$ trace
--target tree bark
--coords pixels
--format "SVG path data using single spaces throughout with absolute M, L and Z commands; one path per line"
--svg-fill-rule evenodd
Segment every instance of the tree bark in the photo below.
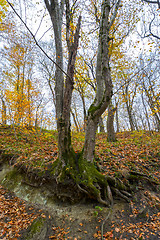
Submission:
M 71 107 L 71 103 L 74 81 L 74 70 L 77 52 L 79 41 L 79 35 L 80 29 L 81 17 L 79 17 L 75 33 L 71 30 L 70 26 L 71 16 L 71 11 L 68 0 L 65 1 L 66 7 L 66 37 L 69 56 L 68 57 L 67 76 L 65 80 L 65 86 L 64 83 L 64 79 L 63 74 L 59 67 L 56 66 L 55 79 L 55 84 L 56 106 L 57 129 L 58 131 L 58 139 L 59 159 L 63 167 L 67 165 L 68 161 L 68 157 L 72 150 L 71 141 L 70 118 Z M 59 4 L 58 0 L 50 0 L 52 1 L 45 0 L 45 3 L 50 15 L 52 21 L 54 32 L 55 37 L 56 53 L 56 62 L 63 70 L 63 59 L 62 42 L 62 38 L 61 34 L 62 30 L 62 20 L 64 5 L 64 0 Z
M 102 4 L 101 19 L 99 37 L 97 60 L 96 74 L 97 88 L 96 96 L 93 102 L 88 111 L 87 122 L 85 138 L 84 149 L 83 155 L 86 160 L 93 163 L 94 159 L 95 145 L 95 141 L 97 126 L 99 119 L 100 115 L 101 116 L 108 106 L 113 93 L 112 90 L 113 87 L 112 84 L 110 69 L 109 64 L 109 44 L 108 46 L 109 38 L 109 33 L 110 25 L 109 20 L 110 6 L 110 2 L 109 0 L 105 0 Z
M 116 139 L 114 127 L 114 114 L 117 108 L 117 107 L 114 108 L 112 104 L 109 104 L 108 111 L 107 127 L 107 138 L 109 142 L 113 142 L 117 140 Z
M 100 116 L 99 121 L 100 132 L 103 133 L 105 132 L 104 125 L 102 117 L 101 118 Z
M 79 132 L 80 130 L 79 125 L 78 127 L 78 122 L 77 121 L 74 113 L 72 109 L 71 110 L 71 114 L 73 118 L 74 123 L 76 128 L 76 131 Z
M 119 133 L 120 132 L 119 121 L 118 108 L 118 103 L 116 103 L 116 125 L 117 129 L 116 132 Z
M 7 110 L 5 102 L 2 96 L 0 98 L 1 98 L 2 104 L 1 117 L 2 115 L 2 124 L 5 124 L 3 125 L 7 124 Z

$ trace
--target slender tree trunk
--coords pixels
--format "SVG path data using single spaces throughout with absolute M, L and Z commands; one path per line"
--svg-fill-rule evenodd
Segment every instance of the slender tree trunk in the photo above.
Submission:
M 72 109 L 71 108 L 71 112 L 74 122 L 77 132 L 79 132 L 79 127 L 74 113 Z
M 102 117 L 101 118 L 100 116 L 99 121 L 100 132 L 103 133 L 105 132 L 104 125 Z
M 63 107 L 64 87 L 64 79 L 63 72 L 60 70 L 63 69 L 63 58 L 62 39 L 62 19 L 64 7 L 64 3 L 63 1 L 60 5 L 58 1 L 59 0 L 51 0 L 53 1 L 44 0 L 47 8 L 50 15 L 53 27 L 55 40 L 56 54 L 56 61 L 57 65 L 56 64 L 55 79 L 55 90 L 56 110 L 57 127 L 58 133 L 58 139 L 59 157 L 62 162 L 62 154 L 63 144 L 62 140 L 63 134 L 64 122 L 62 117 Z M 66 164 L 63 161 L 62 165 Z M 57 67 L 58 64 L 59 67 Z
M 35 128 L 37 129 L 39 126 L 38 119 L 39 121 L 38 116 L 38 111 L 42 102 L 43 98 L 40 100 L 40 102 L 36 108 L 35 122 Z
M 15 97 L 17 97 L 16 102 L 16 111 L 14 115 L 14 122 L 19 125 L 21 121 L 21 116 L 20 101 L 19 97 L 20 93 L 20 66 L 17 66 L 17 77 L 16 88 L 16 92 L 17 96 Z
M 2 109 L 1 113 L 2 119 L 2 124 L 5 124 L 3 125 L 7 124 L 7 113 L 5 101 L 4 101 L 3 97 L 1 97 L 2 105 Z
M 83 95 L 81 95 L 81 96 L 83 107 L 84 121 L 84 130 L 83 128 L 84 132 L 86 128 L 86 119 L 87 115 L 86 110 L 85 100 Z
M 131 131 L 134 131 L 135 129 L 134 122 L 132 114 L 132 109 L 126 102 L 127 109 L 129 120 Z
M 107 138 L 109 142 L 113 142 L 117 140 L 116 139 L 114 128 L 114 114 L 116 110 L 117 107 L 114 108 L 112 104 L 110 104 L 108 108 L 108 112 L 107 127 L 107 136 L 108 134 Z
M 115 114 L 116 120 L 116 124 L 117 130 L 116 131 L 118 134 L 120 130 L 119 125 L 119 121 L 118 108 L 118 104 L 116 104 L 117 108 L 116 106 L 116 113 L 115 111 L 116 116 Z
M 155 102 L 156 97 L 155 96 L 153 89 L 151 85 L 151 83 L 149 80 L 150 86 L 150 90 L 151 92 L 148 91 L 147 86 L 146 88 L 144 81 L 143 83 L 143 87 L 145 91 L 145 93 L 148 99 L 148 101 L 147 101 L 153 116 L 155 120 L 155 127 L 157 131 L 160 131 L 160 111 L 159 111 L 160 109 L 159 104 L 158 106 L 157 101 Z M 156 103 L 156 108 L 155 106 Z

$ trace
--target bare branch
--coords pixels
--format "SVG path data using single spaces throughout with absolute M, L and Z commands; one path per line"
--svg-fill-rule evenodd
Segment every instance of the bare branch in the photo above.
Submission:
M 20 16 L 9 1 L 7 0 L 6 0 L 7 2 L 14 12 L 18 17 L 20 20 L 24 25 L 28 31 L 31 35 L 35 43 L 38 47 L 44 54 L 47 58 L 55 64 L 66 76 L 70 78 L 70 76 L 56 63 L 45 51 L 39 44 L 34 35 L 27 25 Z
M 151 27 L 153 22 L 155 18 L 155 13 L 154 16 L 152 20 L 149 25 L 149 31 L 151 35 L 152 36 L 158 39 L 160 39 L 160 37 L 152 33 L 152 31 Z
M 121 2 L 121 0 L 118 0 L 115 6 L 114 12 L 111 18 L 110 25 L 109 23 L 109 28 L 112 26 L 117 15 L 117 12 Z
M 160 7 L 160 1 L 159 0 L 155 1 L 147 0 L 142 0 L 142 1 L 153 4 L 158 4 L 159 9 Z
M 46 9 L 46 7 L 43 14 L 43 15 L 41 19 L 38 27 L 36 32 L 34 36 L 36 36 L 36 35 L 38 32 L 40 28 L 45 15 Z

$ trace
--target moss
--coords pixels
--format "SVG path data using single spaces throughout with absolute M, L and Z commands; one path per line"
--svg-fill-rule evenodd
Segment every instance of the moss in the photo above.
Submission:
M 79 182 L 80 183 L 85 185 L 93 191 L 96 196 L 99 192 L 99 191 L 94 185 L 94 184 L 99 183 L 105 186 L 109 185 L 108 184 L 106 179 L 96 168 L 94 164 L 95 163 L 87 162 L 87 160 L 82 157 L 79 160 L 79 167 L 80 173 L 78 178 L 77 179 Z
M 57 169 L 57 167 L 60 168 L 61 167 L 59 163 L 59 159 L 55 159 L 57 160 L 53 162 L 51 166 L 50 173 L 52 176 L 56 173 Z
M 14 179 L 18 177 L 17 172 L 17 170 L 15 168 L 7 174 L 6 177 L 7 180 L 12 180 L 14 177 Z
M 96 110 L 100 109 L 100 108 L 102 105 L 104 101 L 104 96 L 102 100 L 98 105 L 99 106 L 95 106 L 95 100 L 93 104 L 91 104 L 90 109 L 89 107 L 88 113 L 92 115 L 93 117 L 93 113 L 94 114 Z
M 29 229 L 29 232 L 25 235 L 27 236 L 24 236 L 26 240 L 28 240 L 32 239 L 32 240 L 37 238 L 40 239 L 39 236 L 40 234 L 45 235 L 46 231 L 46 228 L 44 227 L 45 223 L 45 219 L 41 217 L 36 219 L 32 222 L 32 223 Z M 42 239 L 44 239 L 43 237 L 42 235 Z
M 13 190 L 17 185 L 18 184 L 22 181 L 23 177 L 16 171 L 18 170 L 14 168 L 14 169 L 7 173 L 5 177 L 2 181 L 1 184 L 6 187 L 10 190 Z

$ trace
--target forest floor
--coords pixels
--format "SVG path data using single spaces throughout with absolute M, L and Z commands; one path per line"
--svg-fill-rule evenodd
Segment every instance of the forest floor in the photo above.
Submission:
M 4 186 L 0 185 L 0 239 L 24 239 L 34 239 L 38 240 L 49 239 L 55 239 L 60 240 L 71 239 L 75 240 L 79 239 L 86 240 L 98 239 L 109 240 L 129 240 L 160 239 L 160 189 L 158 183 L 160 183 L 160 133 L 139 132 L 126 132 L 117 134 L 117 141 L 113 143 L 108 143 L 106 134 L 97 134 L 96 151 L 96 155 L 99 167 L 104 175 L 117 176 L 123 180 L 130 171 L 138 173 L 144 177 L 134 183 L 134 194 L 129 204 L 119 198 L 115 199 L 113 208 L 107 208 L 93 201 L 84 201 L 74 204 L 58 202 L 54 209 L 38 204 L 33 204 L 25 201 L 16 196 L 13 192 L 7 190 Z M 39 131 L 37 132 L 33 129 L 28 129 L 12 128 L 8 126 L 4 127 L 0 126 L 0 149 L 4 156 L 16 156 L 15 166 L 21 163 L 29 170 L 38 169 L 42 171 L 46 171 L 48 167 L 52 163 L 57 159 L 57 134 L 53 131 Z M 75 151 L 80 151 L 83 145 L 84 137 L 84 133 L 74 133 L 72 138 Z M 38 233 L 33 231 L 38 228 Z

